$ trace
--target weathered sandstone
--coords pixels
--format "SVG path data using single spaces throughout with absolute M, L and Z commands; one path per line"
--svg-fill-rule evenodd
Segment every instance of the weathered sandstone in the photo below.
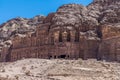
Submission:
M 0 51 L 1 49 L 0 56 L 0 60 L 3 61 L 13 61 L 24 58 L 48 58 L 46 59 L 55 58 L 76 59 L 80 58 L 85 59 L 93 58 L 99 60 L 116 61 L 120 61 L 120 1 L 118 0 L 94 0 L 92 3 L 87 6 L 86 7 L 78 4 L 69 4 L 61 6 L 55 13 L 50 13 L 47 17 L 41 16 L 36 16 L 36 17 L 32 19 L 16 18 L 9 21 L 8 22 L 1 25 L 0 33 Z

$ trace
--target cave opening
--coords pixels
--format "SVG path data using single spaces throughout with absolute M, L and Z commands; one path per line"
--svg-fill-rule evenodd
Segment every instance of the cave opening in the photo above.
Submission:
M 65 59 L 66 57 L 66 55 L 61 55 L 57 57 L 60 58 Z
M 53 56 L 49 56 L 49 59 L 53 58 L 51 57 Z

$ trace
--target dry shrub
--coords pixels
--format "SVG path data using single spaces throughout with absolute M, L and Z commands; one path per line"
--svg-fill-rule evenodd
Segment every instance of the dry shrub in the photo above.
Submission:
M 66 77 L 71 75 L 73 74 L 49 74 L 46 76 L 62 76 Z
M 30 76 L 31 72 L 30 71 L 26 71 L 25 74 L 28 76 Z
M 1 72 L 5 72 L 5 69 L 2 69 Z
M 17 75 L 15 75 L 15 79 L 18 80 L 19 78 L 19 76 Z
M 26 70 L 26 67 L 22 67 L 22 70 Z
M 32 65 L 30 69 L 34 69 L 34 65 L 33 67 Z

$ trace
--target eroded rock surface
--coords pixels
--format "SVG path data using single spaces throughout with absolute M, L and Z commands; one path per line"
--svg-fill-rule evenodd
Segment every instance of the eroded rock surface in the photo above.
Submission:
M 92 3 L 87 6 L 83 6 L 78 4 L 67 4 L 60 7 L 58 9 L 55 13 L 50 13 L 47 17 L 41 16 L 37 16 L 32 19 L 18 18 L 13 19 L 1 25 L 0 32 L 0 36 L 1 56 L 1 61 L 13 61 L 24 58 L 29 58 L 33 57 L 40 58 L 66 58 L 75 59 L 79 58 L 86 59 L 93 58 L 101 60 L 118 61 L 119 61 L 120 55 L 120 1 L 118 0 L 94 0 Z

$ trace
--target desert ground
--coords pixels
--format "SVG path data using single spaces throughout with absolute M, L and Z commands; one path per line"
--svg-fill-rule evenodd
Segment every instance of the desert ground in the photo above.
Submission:
M 46 59 L 22 59 L 24 60 L 19 60 L 14 62 L 0 63 L 0 80 L 120 80 L 120 63 L 115 62 L 97 61 L 95 59 L 83 60 L 79 59 L 77 60 L 73 60 L 55 59 L 48 60 Z

